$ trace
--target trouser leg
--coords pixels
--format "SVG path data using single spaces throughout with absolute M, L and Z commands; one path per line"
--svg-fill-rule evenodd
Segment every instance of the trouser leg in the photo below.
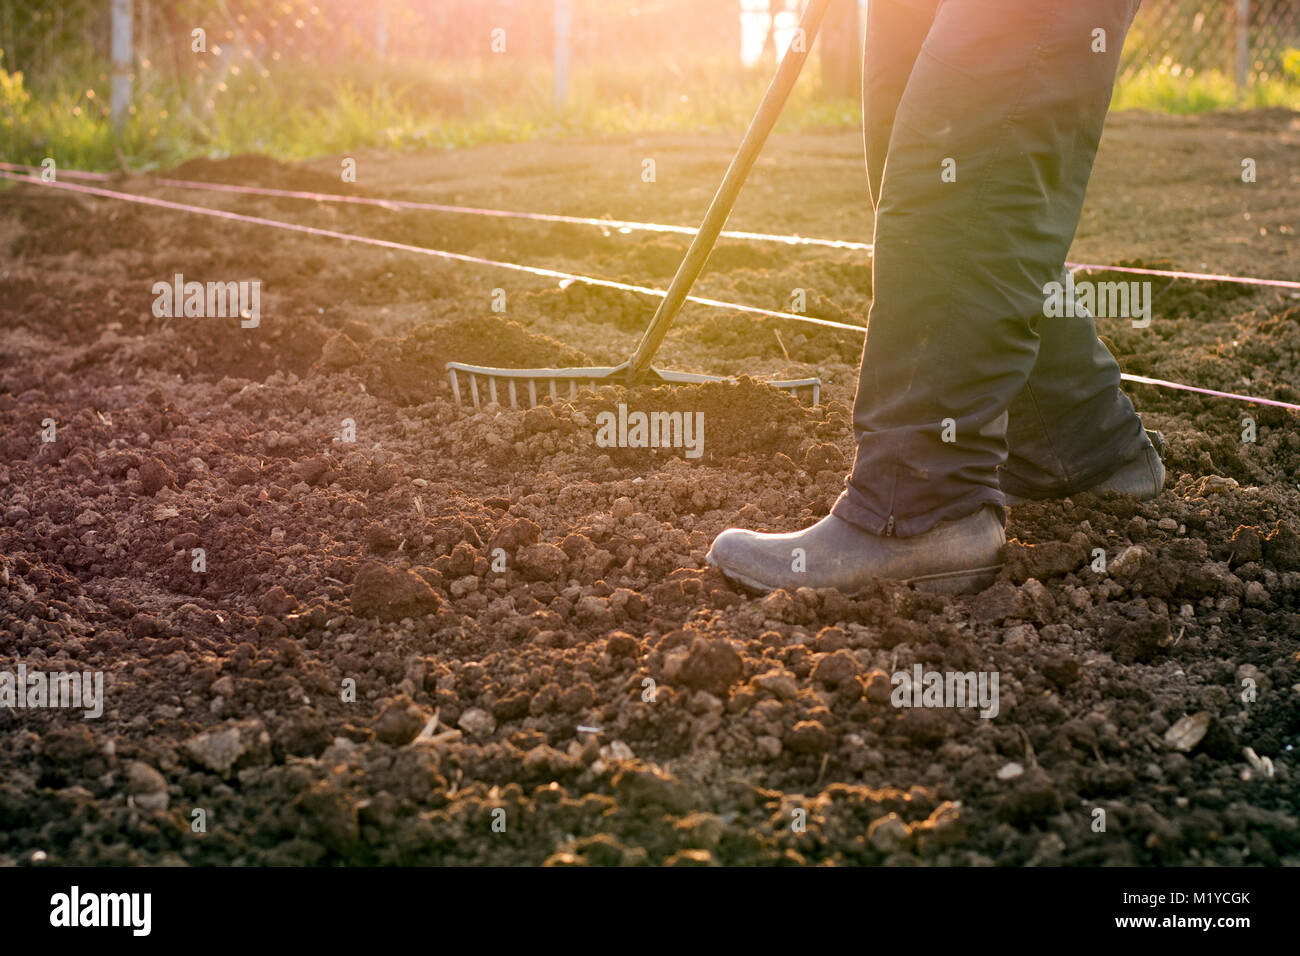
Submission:
M 1044 287 L 1058 276 L 1073 237 L 1112 90 L 1120 49 L 1137 0 L 945 0 L 939 6 L 904 88 L 888 138 L 877 206 L 872 306 L 854 414 L 858 451 L 846 489 L 833 513 L 875 534 L 919 535 L 939 521 L 964 516 L 985 505 L 1003 505 L 997 470 L 1007 458 L 1008 410 L 1025 389 L 1038 356 L 1043 321 Z M 1067 407 L 1079 385 L 1054 399 L 1054 407 Z M 1105 52 L 1096 51 L 1097 30 L 1105 31 Z
M 1120 367 L 1097 335 L 1094 319 L 1074 301 L 1069 302 L 1065 317 L 1038 319 L 1035 326 L 1039 336 L 1039 355 L 1028 380 L 1010 405 L 1007 435 L 1008 455 L 1000 474 L 1000 487 L 1007 493 L 1029 498 L 1051 494 L 1068 494 L 1091 487 L 1141 451 L 1148 442 L 1130 399 L 1120 390 Z M 1062 274 L 1061 285 L 1071 290 Z
M 898 106 L 918 55 L 932 24 L 940 0 L 871 0 L 868 6 L 863 69 L 863 133 L 870 194 L 873 205 L 878 204 L 889 141 Z

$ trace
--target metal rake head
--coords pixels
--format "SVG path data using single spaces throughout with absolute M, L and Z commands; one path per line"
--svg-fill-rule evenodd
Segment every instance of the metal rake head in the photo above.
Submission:
M 505 392 L 510 408 L 533 407 L 548 395 L 553 400 L 577 395 L 580 388 L 595 389 L 603 384 L 628 384 L 625 375 L 629 366 L 547 369 L 508 369 L 449 362 L 446 366 L 455 400 L 461 405 L 468 399 L 476 409 L 486 404 L 503 404 L 501 392 Z M 733 377 L 663 370 L 650 367 L 642 380 L 649 384 L 695 384 L 736 381 Z M 770 381 L 764 384 L 791 392 L 797 398 L 816 406 L 820 399 L 820 378 Z

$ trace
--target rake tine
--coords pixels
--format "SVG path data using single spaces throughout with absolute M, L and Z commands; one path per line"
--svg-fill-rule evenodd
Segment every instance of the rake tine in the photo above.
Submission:
M 469 397 L 477 410 L 487 404 L 499 405 L 503 397 L 497 379 L 505 380 L 512 409 L 537 407 L 540 380 L 545 381 L 552 401 L 557 401 L 557 382 L 568 382 L 568 397 L 576 399 L 582 389 L 597 394 L 603 385 L 613 383 L 626 366 L 602 368 L 510 369 L 447 363 L 453 391 L 458 404 L 465 399 L 460 379 L 461 372 L 469 376 Z M 724 376 L 651 368 L 656 383 L 666 385 L 699 385 L 715 382 L 734 382 L 735 379 Z M 816 376 L 802 379 L 772 380 L 766 384 L 787 392 L 802 402 L 805 394 L 810 396 L 812 405 L 821 404 L 821 382 Z M 488 395 L 480 396 L 478 380 L 481 376 L 487 380 Z M 520 382 L 527 382 L 527 405 L 521 404 L 522 393 Z

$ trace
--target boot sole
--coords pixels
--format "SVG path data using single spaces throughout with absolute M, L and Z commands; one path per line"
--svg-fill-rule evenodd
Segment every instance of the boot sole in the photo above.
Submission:
M 992 585 L 1002 569 L 1003 565 L 991 565 L 979 568 L 917 577 L 908 579 L 904 582 L 924 591 L 941 595 L 954 595 L 979 592 Z
M 901 583 L 911 585 L 920 590 L 940 595 L 955 595 L 978 592 L 987 588 L 995 581 L 1003 566 L 999 564 L 970 569 L 920 576 L 902 580 Z M 716 563 L 711 556 L 706 556 L 706 563 L 718 569 L 728 579 L 749 589 L 764 594 L 769 594 L 779 589 L 727 569 Z

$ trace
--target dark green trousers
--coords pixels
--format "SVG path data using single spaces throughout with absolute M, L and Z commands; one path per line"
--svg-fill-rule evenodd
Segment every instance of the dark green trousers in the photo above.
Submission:
M 1075 491 L 1102 480 L 1147 444 L 1140 420 L 1119 386 L 1119 367 L 1097 336 L 1092 317 L 1046 318 L 1044 288 L 1062 278 L 1112 93 L 1119 55 L 1139 0 L 869 0 L 864 81 L 864 131 L 871 195 L 876 214 L 872 304 L 854 411 L 857 453 L 847 485 L 832 512 L 872 533 L 911 536 L 985 506 L 1004 506 L 1002 489 L 1028 498 Z

